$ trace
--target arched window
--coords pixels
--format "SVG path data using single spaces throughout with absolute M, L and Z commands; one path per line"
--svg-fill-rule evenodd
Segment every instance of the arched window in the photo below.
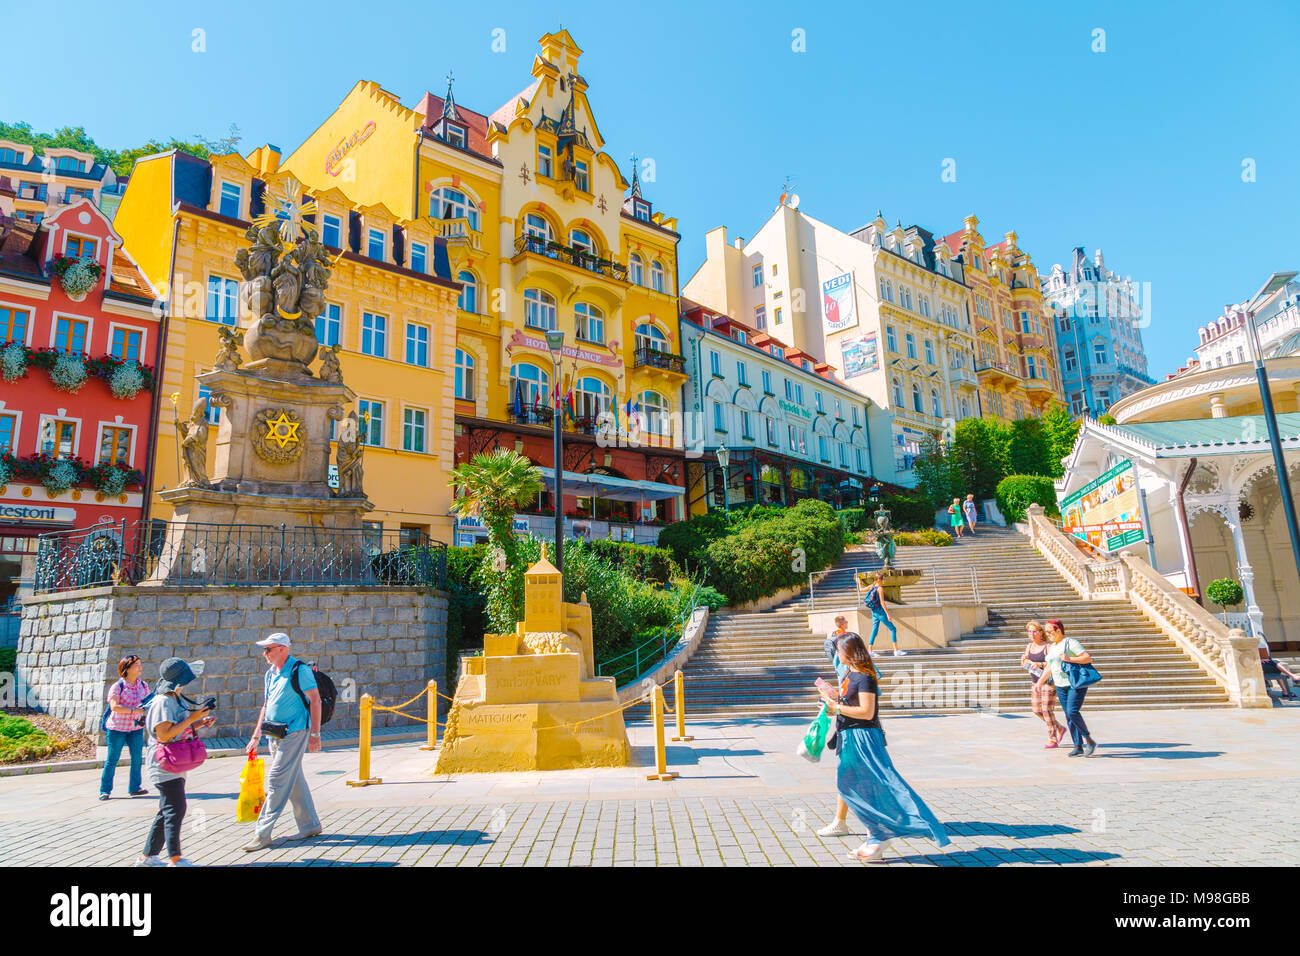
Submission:
M 476 277 L 468 271 L 460 271 L 456 279 L 464 285 L 458 299 L 458 308 L 469 313 L 478 313 L 478 289 Z
M 924 414 L 924 408 L 921 389 L 916 383 L 912 387 L 912 398 L 914 410 L 918 413 Z
M 542 216 L 530 213 L 525 216 L 524 229 L 527 250 L 533 252 L 555 257 L 555 251 L 548 248 L 548 244 L 554 240 L 554 236 L 550 223 Z
M 629 258 L 628 268 L 629 270 L 629 281 L 640 286 L 644 284 L 644 275 L 642 258 L 636 254 L 632 254 Z
M 943 418 L 943 412 L 938 391 L 932 388 L 931 395 L 931 399 L 932 415 L 937 418 Z
M 458 348 L 455 354 L 455 395 L 456 399 L 475 400 L 475 361 L 472 355 Z
M 637 326 L 635 332 L 635 341 L 637 349 L 647 349 L 666 353 L 669 349 L 669 341 L 662 331 L 652 324 L 644 323 Z
M 549 293 L 536 289 L 527 289 L 524 294 L 525 304 L 525 324 L 529 327 L 542 330 L 553 330 L 557 328 L 557 312 L 556 301 Z
M 667 398 L 654 391 L 645 391 L 639 397 L 642 430 L 649 434 L 667 437 L 670 433 L 669 406 Z
M 511 369 L 509 404 L 513 406 L 517 388 L 522 404 L 528 408 L 550 408 L 550 401 L 548 389 L 549 381 L 548 373 L 539 367 L 528 363 L 516 363 Z
M 593 343 L 604 344 L 604 313 L 597 307 L 584 303 L 579 303 L 574 306 L 576 335 L 578 339 Z
M 610 411 L 612 400 L 610 388 L 602 380 L 592 377 L 583 377 L 578 380 L 575 389 L 575 413 L 578 418 L 594 421 L 603 414 Z
M 900 408 L 904 406 L 902 388 L 899 380 L 895 378 L 892 383 L 893 401 L 894 406 Z
M 651 288 L 655 291 L 660 292 L 664 292 L 664 270 L 662 265 L 657 259 L 651 263 Z
M 581 250 L 594 255 L 597 250 L 594 242 L 589 234 L 582 230 L 571 230 L 570 237 L 570 245 L 577 249 Z
M 476 232 L 480 230 L 480 218 L 478 208 L 464 192 L 445 185 L 431 191 L 429 205 L 429 214 L 431 218 L 443 220 L 464 219 L 468 221 L 469 228 Z

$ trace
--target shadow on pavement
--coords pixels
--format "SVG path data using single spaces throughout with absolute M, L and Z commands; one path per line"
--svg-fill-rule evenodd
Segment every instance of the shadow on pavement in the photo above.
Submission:
M 1099 743 L 1093 758 L 1102 757 L 1121 759 L 1203 759 L 1223 756 L 1224 752 L 1218 751 L 1169 750 L 1164 748 L 1186 747 L 1191 745 L 1179 743 Z M 1127 748 L 1137 752 L 1114 752 L 1123 748 Z
M 999 848 L 995 850 L 983 849 L 968 851 L 938 852 L 930 854 L 886 855 L 884 863 L 895 863 L 928 864 L 943 866 L 989 867 L 1018 864 L 1053 865 L 1070 864 L 1074 865 L 1119 859 L 1123 855 L 1114 853 L 1057 848 Z
M 305 845 L 311 847 L 346 847 L 367 846 L 387 848 L 403 846 L 442 845 L 469 845 L 493 841 L 485 831 L 452 829 L 448 830 L 432 830 L 401 834 L 327 834 L 309 841 Z M 282 848 L 277 844 L 276 849 Z
M 1010 837 L 1016 839 L 1028 839 L 1049 836 L 1057 836 L 1081 832 L 1078 828 L 1055 824 L 1010 824 L 981 821 L 941 821 L 950 834 L 965 836 L 976 836 L 989 835 Z

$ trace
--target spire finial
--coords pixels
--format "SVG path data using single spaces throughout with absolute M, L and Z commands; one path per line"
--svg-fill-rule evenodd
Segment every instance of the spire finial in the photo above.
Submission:
M 633 170 L 633 177 L 631 185 L 631 196 L 635 198 L 641 198 L 641 188 L 639 180 L 638 158 L 634 152 L 631 157 L 631 163 Z
M 458 114 L 454 100 L 452 90 L 454 75 L 453 71 L 449 70 L 447 76 L 447 91 L 443 105 L 442 118 L 455 121 L 459 119 Z

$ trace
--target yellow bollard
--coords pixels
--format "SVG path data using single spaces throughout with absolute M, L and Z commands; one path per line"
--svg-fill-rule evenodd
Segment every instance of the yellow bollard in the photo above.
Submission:
M 666 708 L 662 687 L 656 686 L 652 698 L 652 713 L 655 735 L 656 772 L 647 775 L 646 780 L 672 780 L 679 774 L 667 770 L 664 730 L 664 712 Z
M 695 737 L 686 735 L 685 728 L 685 706 L 684 677 L 683 673 L 679 668 L 674 674 L 674 699 L 677 733 L 671 740 L 676 741 L 691 741 Z
M 427 732 L 427 743 L 419 749 L 423 751 L 431 751 L 437 749 L 437 681 L 429 680 L 427 687 L 427 717 L 428 721 Z
M 372 719 L 373 697 L 368 694 L 363 694 L 360 700 L 359 743 L 360 763 L 358 780 L 346 780 L 347 785 L 355 787 L 363 787 L 382 783 L 382 779 L 370 777 L 370 754 Z

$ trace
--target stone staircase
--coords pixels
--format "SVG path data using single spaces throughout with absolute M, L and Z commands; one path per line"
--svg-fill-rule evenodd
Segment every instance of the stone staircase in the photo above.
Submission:
M 927 576 L 902 592 L 908 604 L 930 604 L 939 603 L 985 603 L 989 622 L 943 650 L 911 651 L 906 657 L 890 657 L 887 630 L 878 637 L 876 661 L 882 673 L 884 714 L 956 713 L 982 709 L 1029 713 L 1029 677 L 1018 664 L 1026 642 L 1024 626 L 1027 620 L 1062 619 L 1070 636 L 1079 638 L 1091 652 L 1105 679 L 1089 691 L 1087 709 L 1160 709 L 1228 706 L 1228 696 L 1169 639 L 1126 602 L 1084 602 L 1022 534 L 985 526 L 978 535 L 947 547 L 899 547 L 895 562 L 901 568 L 924 568 Z M 806 594 L 768 611 L 714 615 L 698 650 L 684 669 L 688 711 L 694 717 L 742 716 L 759 717 L 808 716 L 816 711 L 815 678 L 834 676 L 821 648 L 824 635 L 811 633 L 807 624 L 807 611 L 854 607 L 857 595 L 852 573 L 880 566 L 873 552 L 850 552 Z

